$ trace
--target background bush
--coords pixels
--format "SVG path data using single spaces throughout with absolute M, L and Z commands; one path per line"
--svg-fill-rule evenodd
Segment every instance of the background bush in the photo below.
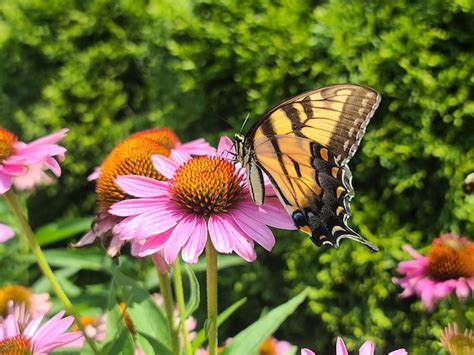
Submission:
M 204 136 L 215 143 L 220 133 L 234 134 L 247 114 L 254 120 L 271 105 L 307 89 L 338 82 L 353 82 L 372 86 L 383 95 L 382 104 L 369 127 L 361 148 L 351 163 L 357 195 L 353 202 L 352 225 L 383 250 L 375 255 L 355 243 L 345 242 L 339 250 L 318 249 L 299 233 L 281 233 L 274 254 L 261 253 L 257 263 L 223 271 L 221 308 L 244 296 L 250 300 L 220 335 L 229 337 L 257 317 L 262 307 L 279 304 L 308 285 L 312 287 L 310 301 L 284 325 L 277 336 L 320 351 L 333 347 L 335 335 L 344 335 L 350 348 L 362 342 L 362 338 L 375 338 L 379 349 L 390 350 L 403 345 L 415 353 L 438 349 L 437 340 L 442 327 L 452 315 L 447 301 L 440 311 L 428 315 L 415 300 L 399 300 L 399 288 L 391 283 L 397 261 L 408 257 L 400 248 L 406 243 L 423 247 L 442 232 L 453 231 L 472 236 L 474 232 L 474 201 L 461 192 L 462 179 L 474 169 L 474 64 L 473 57 L 474 9 L 471 1 L 343 1 L 191 1 L 181 0 L 131 1 L 18 0 L 0 2 L 0 123 L 28 139 L 66 126 L 72 130 L 64 143 L 69 150 L 64 175 L 55 186 L 42 189 L 29 200 L 33 224 L 38 225 L 63 217 L 92 215 L 94 208 L 93 186 L 84 179 L 119 140 L 139 129 L 166 126 L 175 129 L 183 140 Z

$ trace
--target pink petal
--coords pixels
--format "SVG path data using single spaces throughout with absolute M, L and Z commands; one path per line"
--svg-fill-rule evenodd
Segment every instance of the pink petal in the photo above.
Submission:
M 27 168 L 25 166 L 17 164 L 12 164 L 4 163 L 3 166 L 3 171 L 8 174 L 11 175 L 22 175 L 26 173 L 27 172 Z
M 87 233 L 75 244 L 74 243 L 74 247 L 80 247 L 91 244 L 94 242 L 97 237 L 96 233 L 92 230 Z
M 13 237 L 15 233 L 14 233 L 13 229 L 12 229 L 6 225 L 0 223 L 0 243 L 1 243 L 5 242 Z
M 89 181 L 93 181 L 98 179 L 100 175 L 101 169 L 101 167 L 99 166 L 97 167 L 95 167 L 93 172 L 89 175 L 88 174 L 87 180 Z
M 469 295 L 470 291 L 470 289 L 465 279 L 466 278 L 460 278 L 457 283 L 456 292 L 457 297 L 461 300 L 466 300 Z
M 345 345 L 342 338 L 341 337 L 337 337 L 336 348 L 336 355 L 348 355 L 348 353 Z
M 359 350 L 359 355 L 373 355 L 375 351 L 375 347 L 373 342 L 371 341 L 367 341 L 363 343 Z
M 170 238 L 166 244 L 164 251 L 165 260 L 169 265 L 173 264 L 180 250 L 186 243 L 192 235 L 193 233 L 199 217 L 194 215 L 187 215 L 178 222 L 171 235 Z
M 228 230 L 233 228 L 232 226 L 228 226 L 224 218 L 218 215 L 210 215 L 208 222 L 209 234 L 214 247 L 218 252 L 223 253 L 230 253 L 233 251 L 231 239 L 232 237 L 232 231 Z
M 148 177 L 136 175 L 124 175 L 116 178 L 115 182 L 123 191 L 132 196 L 139 197 L 156 197 L 170 194 L 169 193 L 169 182 L 159 181 Z
M 249 218 L 245 214 L 238 210 L 233 210 L 227 214 L 232 217 L 236 223 L 245 234 L 251 239 L 255 241 L 268 251 L 271 251 L 275 243 L 275 239 L 270 229 L 266 225 Z
M 13 181 L 10 175 L 3 173 L 3 171 L 0 171 L 0 194 L 4 194 L 6 192 L 11 188 L 12 182 Z
M 207 236 L 207 228 L 205 219 L 199 217 L 197 219 L 196 226 L 193 232 L 193 234 L 189 239 L 185 245 L 182 250 L 182 257 L 185 262 L 192 263 L 197 263 L 199 257 L 203 251 L 206 244 Z
M 107 247 L 107 255 L 110 255 L 108 256 L 113 257 L 119 253 L 122 248 L 123 244 L 124 246 L 125 241 L 121 240 L 119 236 L 118 235 L 114 235 L 111 240 L 109 245 Z
M 469 286 L 472 289 L 470 290 L 474 290 L 474 277 L 469 277 L 468 279 L 467 277 L 467 282 Z
M 108 212 L 113 215 L 122 217 L 129 216 L 138 215 L 143 213 L 152 211 L 163 208 L 167 204 L 168 198 L 152 198 L 144 199 L 146 198 L 130 199 L 121 201 L 116 203 L 111 206 Z
M 183 144 L 179 144 L 175 149 L 177 151 L 185 153 L 192 155 L 207 155 L 214 154 L 216 150 L 211 146 L 209 144 L 205 139 L 201 138 L 195 140 L 187 142 Z
M 72 316 L 67 317 L 63 319 L 64 311 L 61 311 L 50 319 L 37 330 L 33 336 L 35 343 L 42 343 L 44 338 L 48 339 L 50 337 L 54 334 L 63 332 L 68 329 L 71 324 L 72 324 L 74 320 Z
M 50 157 L 49 157 L 46 162 L 47 165 L 52 172 L 58 177 L 62 176 L 61 175 L 61 168 L 58 162 L 54 158 Z
M 146 238 L 152 235 L 159 234 L 171 228 L 177 224 L 181 220 L 184 215 L 183 211 L 175 207 L 170 207 L 169 204 L 152 211 L 148 212 L 137 217 L 142 221 L 137 227 L 135 234 L 135 238 Z
M 11 338 L 20 335 L 20 331 L 17 320 L 15 318 L 13 314 L 9 314 L 1 324 L 3 328 L 4 334 L 7 338 Z
M 222 232 L 222 237 L 227 238 L 230 242 L 234 251 L 246 261 L 250 262 L 255 260 L 257 256 L 254 248 L 254 244 L 252 240 L 248 239 L 246 235 L 242 230 L 235 222 L 233 218 L 229 216 L 222 216 L 221 223 L 222 221 L 222 225 L 220 229 Z M 212 235 L 214 234 L 210 233 L 211 238 L 212 241 L 217 251 L 217 248 L 214 243 Z M 208 229 L 211 232 L 211 228 Z
M 418 253 L 412 246 L 408 245 L 404 245 L 403 248 L 406 252 L 410 254 L 414 259 L 423 258 L 423 256 Z
M 420 293 L 416 292 L 419 294 L 421 293 L 421 300 L 423 304 L 427 310 L 431 311 L 433 310 L 435 306 L 434 287 L 434 282 L 431 286 L 430 284 L 426 282 L 422 282 L 423 280 L 419 282 L 418 281 L 417 288 L 420 289 Z M 426 286 L 427 287 L 422 287 L 421 284 L 425 284 Z
M 159 272 L 164 273 L 165 273 L 169 272 L 170 268 L 170 265 L 167 264 L 164 258 L 164 254 L 163 250 L 160 250 L 152 255 L 152 260 Z
M 154 166 L 158 172 L 168 179 L 170 179 L 174 177 L 175 173 L 179 166 L 177 163 L 172 160 L 161 155 L 153 155 L 151 158 L 154 165 Z
M 316 355 L 313 351 L 307 348 L 302 348 L 301 351 L 301 355 Z
M 44 160 L 47 156 L 48 157 L 65 154 L 67 150 L 63 147 L 53 144 L 48 145 L 32 146 L 28 145 L 17 152 L 17 153 L 25 164 L 30 164 L 38 163 Z
M 171 156 L 174 161 L 180 166 L 187 162 L 188 160 L 192 159 L 191 155 L 185 152 L 173 149 L 171 152 Z
M 271 204 L 266 203 L 262 206 L 258 206 L 254 203 L 250 201 L 243 201 L 238 204 L 238 209 L 243 213 L 249 218 L 253 220 L 273 227 L 292 230 L 294 230 L 297 228 L 291 218 L 285 210 L 281 207 L 276 207 Z
M 400 349 L 398 349 L 387 354 L 390 355 L 408 355 L 408 353 L 406 349 L 402 348 Z
M 64 128 L 66 129 L 60 129 L 62 130 L 56 132 L 37 139 L 27 144 L 29 146 L 34 146 L 48 144 L 54 144 L 61 140 L 66 135 L 69 130 L 70 129 Z
M 435 283 L 434 292 L 434 296 L 439 299 L 441 299 L 445 297 L 451 293 L 452 291 L 456 289 L 457 284 L 456 280 L 445 280 L 447 281 L 437 282 Z
M 152 254 L 157 253 L 163 250 L 163 246 L 168 242 L 171 237 L 174 228 L 170 228 L 162 233 L 154 235 L 147 239 L 145 243 L 140 247 L 139 246 L 137 255 L 141 257 L 147 256 Z M 163 258 L 165 264 L 167 262 L 164 258 L 164 250 L 162 256 Z
M 217 154 L 220 156 L 224 156 L 226 159 L 226 155 L 230 152 L 235 154 L 234 143 L 230 138 L 226 136 L 222 136 L 219 141 L 217 150 Z M 233 154 L 228 154 L 231 155 Z

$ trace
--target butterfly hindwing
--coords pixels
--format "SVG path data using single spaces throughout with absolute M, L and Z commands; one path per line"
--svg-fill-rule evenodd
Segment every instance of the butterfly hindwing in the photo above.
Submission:
M 341 84 L 314 90 L 297 96 L 278 105 L 272 109 L 259 120 L 245 137 L 242 150 L 249 156 L 245 164 L 248 174 L 256 175 L 254 170 L 259 167 L 269 178 L 279 198 L 299 229 L 311 235 L 311 239 L 318 245 L 329 244 L 337 247 L 342 238 L 354 239 L 374 250 L 378 250 L 376 246 L 368 242 L 352 230 L 346 223 L 350 215 L 349 202 L 354 195 L 351 181 L 352 176 L 347 163 L 354 154 L 365 132 L 366 127 L 380 101 L 380 97 L 373 89 L 351 84 Z

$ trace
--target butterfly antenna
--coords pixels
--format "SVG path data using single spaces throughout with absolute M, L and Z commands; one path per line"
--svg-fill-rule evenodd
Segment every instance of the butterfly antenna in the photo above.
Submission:
M 242 132 L 249 118 L 250 114 L 251 113 L 247 113 L 247 114 L 242 125 L 240 129 L 240 133 Z
M 229 120 L 217 113 L 217 112 L 214 107 L 211 107 L 211 111 L 213 111 L 213 112 L 216 116 L 217 117 L 224 122 L 230 127 L 232 127 L 232 126 Z

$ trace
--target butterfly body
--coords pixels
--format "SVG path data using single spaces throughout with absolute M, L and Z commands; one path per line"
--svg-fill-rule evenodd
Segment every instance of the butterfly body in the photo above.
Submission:
M 250 130 L 245 136 L 237 134 L 235 138 L 235 146 L 238 159 L 245 168 L 252 198 L 260 206 L 264 201 L 263 172 L 269 178 L 281 202 L 299 229 L 311 235 L 311 239 L 317 246 L 326 245 L 339 246 L 339 241 L 345 237 L 362 243 L 374 250 L 378 250 L 376 246 L 362 238 L 346 224 L 350 215 L 349 202 L 354 195 L 351 181 L 352 175 L 347 163 L 354 154 L 365 132 L 365 128 L 380 102 L 380 96 L 373 89 L 351 84 L 340 84 L 321 88 L 304 93 L 282 103 L 269 110 Z

